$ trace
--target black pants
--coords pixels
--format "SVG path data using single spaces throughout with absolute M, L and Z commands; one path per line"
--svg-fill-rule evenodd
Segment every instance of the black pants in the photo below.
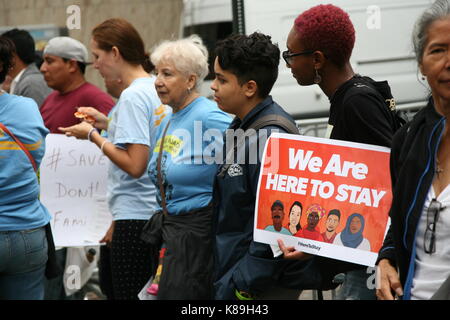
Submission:
M 137 296 L 151 276 L 152 256 L 147 244 L 143 242 L 140 238 L 143 226 L 147 222 L 144 220 L 117 220 L 115 225 L 111 247 L 111 271 L 114 299 L 123 300 L 138 300 Z
M 158 299 L 163 300 L 207 300 L 213 298 L 213 259 L 212 236 L 212 206 L 205 207 L 207 208 L 198 209 L 188 213 L 174 216 L 164 216 L 162 226 L 162 235 L 166 249 L 165 255 L 163 259 L 162 273 L 159 285 Z

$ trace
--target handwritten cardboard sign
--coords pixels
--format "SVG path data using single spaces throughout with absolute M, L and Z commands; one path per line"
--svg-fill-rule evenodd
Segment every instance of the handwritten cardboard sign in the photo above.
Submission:
M 255 241 L 276 245 L 277 239 L 281 239 L 289 246 L 293 246 L 300 251 L 369 266 L 373 266 L 385 235 L 388 221 L 388 213 L 392 199 L 389 166 L 390 149 L 382 147 L 342 141 L 276 133 L 269 138 L 264 153 L 264 160 L 259 180 L 255 217 L 254 236 Z
M 46 139 L 46 152 L 40 167 L 40 180 L 41 190 L 40 199 L 52 215 L 51 225 L 56 246 L 89 246 L 98 244 L 100 239 L 104 236 L 110 225 L 111 218 L 106 201 L 107 170 L 109 160 L 102 154 L 97 146 L 88 141 L 69 138 L 64 135 L 54 134 L 49 134 Z

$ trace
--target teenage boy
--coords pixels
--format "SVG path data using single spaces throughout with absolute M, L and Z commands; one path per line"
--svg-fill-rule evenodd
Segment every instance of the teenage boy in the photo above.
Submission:
M 272 98 L 269 94 L 277 78 L 280 55 L 279 48 L 271 42 L 271 37 L 260 33 L 254 33 L 250 35 L 234 35 L 220 42 L 216 49 L 217 57 L 214 64 L 215 78 L 211 86 L 215 99 L 220 109 L 236 116 L 229 128 L 224 146 L 224 163 L 220 165 L 215 179 L 214 188 L 215 219 L 214 224 L 215 250 L 215 299 L 298 299 L 300 292 L 299 288 L 307 289 L 316 284 L 319 276 L 304 271 L 310 266 L 310 261 L 288 261 L 274 255 L 269 245 L 253 242 L 254 213 L 258 180 L 261 165 L 259 157 L 255 161 L 251 161 L 254 155 L 255 145 L 264 148 L 263 137 L 267 137 L 275 130 L 286 133 L 298 133 L 294 120 Z M 235 147 L 234 139 L 229 139 L 228 135 L 233 134 L 238 137 L 238 132 L 244 132 L 248 139 Z M 246 135 L 253 129 L 254 134 Z M 265 129 L 266 134 L 259 134 Z

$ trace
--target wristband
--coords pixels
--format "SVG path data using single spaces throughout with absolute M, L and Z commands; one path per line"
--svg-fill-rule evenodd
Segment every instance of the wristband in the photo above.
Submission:
M 242 291 L 238 291 L 236 288 L 235 290 L 235 294 L 239 301 L 240 300 L 244 300 L 248 301 L 250 300 L 254 300 L 254 297 L 249 293 Z
M 106 138 L 101 145 L 101 147 L 100 148 L 102 153 L 104 154 L 104 153 L 103 149 L 105 144 L 110 141 L 107 140 Z
M 87 137 L 87 139 L 91 142 L 92 142 L 91 137 L 92 133 L 96 130 L 95 128 L 91 128 L 91 129 L 88 134 Z

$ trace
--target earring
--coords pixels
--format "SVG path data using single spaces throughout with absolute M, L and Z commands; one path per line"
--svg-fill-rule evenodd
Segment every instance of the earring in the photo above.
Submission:
M 319 74 L 317 69 L 315 69 L 315 72 L 316 74 L 314 78 L 314 82 L 315 84 L 319 84 L 322 80 L 322 78 Z

